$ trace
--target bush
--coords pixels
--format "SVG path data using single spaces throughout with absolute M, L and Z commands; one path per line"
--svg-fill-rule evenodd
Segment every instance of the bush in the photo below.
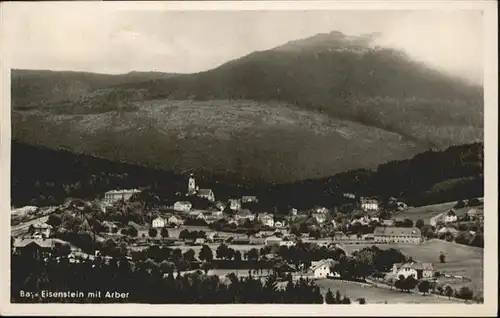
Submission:
M 475 198 L 471 198 L 473 199 L 469 199 L 468 202 L 468 206 L 473 207 L 473 206 L 477 206 L 481 205 L 481 201 L 480 203 L 479 199 Z
M 453 208 L 456 209 L 464 208 L 466 206 L 463 200 L 459 200 L 455 205 Z
M 455 294 L 456 297 L 461 299 L 470 300 L 474 297 L 473 292 L 469 287 L 465 286 L 464 286 L 459 289 L 461 290 L 456 291 Z

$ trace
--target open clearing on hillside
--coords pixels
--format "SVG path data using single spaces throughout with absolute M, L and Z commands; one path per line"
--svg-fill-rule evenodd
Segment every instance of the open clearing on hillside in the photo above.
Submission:
M 435 216 L 441 213 L 448 211 L 456 205 L 457 201 L 450 202 L 438 204 L 419 207 L 412 207 L 408 209 L 401 212 L 394 216 L 395 220 L 401 221 L 405 219 L 411 219 L 414 223 L 419 219 L 423 220 L 425 224 L 429 224 L 430 219 Z M 466 207 L 466 208 L 457 209 L 456 211 L 457 215 L 463 215 L 470 209 Z
M 407 303 L 457 303 L 457 300 L 451 300 L 441 297 L 440 298 L 430 295 L 422 296 L 421 294 L 400 292 L 398 291 L 385 288 L 369 287 L 371 286 L 352 282 L 329 279 L 320 279 L 315 281 L 318 286 L 320 286 L 322 293 L 326 293 L 329 288 L 334 294 L 338 289 L 342 296 L 345 294 L 350 298 L 352 303 L 356 303 L 356 299 L 361 298 L 365 298 L 368 304 L 377 304 L 387 302 L 388 304 Z
M 468 246 L 436 239 L 432 239 L 420 245 L 397 244 L 374 244 L 378 247 L 382 249 L 395 248 L 400 250 L 407 255 L 418 261 L 433 263 L 437 271 L 450 275 L 467 277 L 471 281 L 465 280 L 440 278 L 438 283 L 448 283 L 455 288 L 459 288 L 462 286 L 469 286 L 476 294 L 482 294 L 483 290 L 483 276 L 484 272 L 483 259 L 484 250 L 480 248 Z M 374 245 L 373 243 L 363 245 L 346 245 L 342 247 L 349 253 L 355 250 Z M 439 256 L 442 251 L 446 256 L 446 263 L 439 263 Z
M 422 145 L 406 139 L 396 133 L 350 121 L 330 117 L 323 113 L 301 109 L 291 104 L 276 102 L 259 102 L 244 100 L 179 101 L 173 100 L 137 101 L 135 111 L 97 112 L 93 114 L 54 114 L 47 110 L 24 112 L 12 112 L 13 137 L 18 139 L 51 147 L 67 147 L 77 152 L 91 153 L 106 158 L 173 170 L 181 170 L 207 166 L 211 173 L 223 175 L 237 174 L 250 179 L 285 182 L 329 176 L 354 168 L 371 168 L 388 161 L 408 158 L 424 150 Z

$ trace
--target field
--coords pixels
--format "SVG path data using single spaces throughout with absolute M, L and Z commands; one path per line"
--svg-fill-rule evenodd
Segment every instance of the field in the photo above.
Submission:
M 385 244 L 375 245 L 382 249 L 396 248 L 416 260 L 424 262 L 430 262 L 434 264 L 436 270 L 446 274 L 470 278 L 471 281 L 454 279 L 440 279 L 440 283 L 448 283 L 455 288 L 459 288 L 462 286 L 468 286 L 478 294 L 482 294 L 483 290 L 483 273 L 484 269 L 483 264 L 483 249 L 434 239 L 420 245 L 394 244 Z M 345 245 L 344 249 L 350 253 L 355 250 L 374 245 L 372 244 L 366 244 L 364 245 Z M 442 251 L 446 256 L 446 263 L 439 263 L 439 256 Z
M 387 302 L 388 304 L 403 303 L 456 303 L 456 300 L 449 300 L 445 298 L 439 298 L 431 295 L 423 296 L 421 294 L 411 293 L 405 293 L 384 288 L 371 287 L 367 285 L 351 282 L 326 279 L 316 280 L 316 284 L 320 286 L 322 293 L 325 293 L 329 288 L 335 293 L 338 289 L 343 297 L 345 293 L 351 300 L 351 302 L 355 302 L 359 298 L 365 298 L 368 304 L 374 304 Z
M 419 207 L 412 207 L 408 209 L 403 211 L 395 216 L 394 219 L 400 221 L 407 219 L 411 219 L 414 223 L 419 219 L 423 220 L 425 224 L 429 224 L 430 219 L 435 216 L 452 208 L 458 202 L 454 201 L 450 202 L 438 204 Z M 463 215 L 470 209 L 468 208 L 456 209 L 457 215 Z

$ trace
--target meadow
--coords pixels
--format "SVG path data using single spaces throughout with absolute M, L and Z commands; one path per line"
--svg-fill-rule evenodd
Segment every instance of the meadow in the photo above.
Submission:
M 395 248 L 400 250 L 408 256 L 411 256 L 414 260 L 433 263 L 437 271 L 449 275 L 466 277 L 471 280 L 449 279 L 444 277 L 439 279 L 439 283 L 448 284 L 457 289 L 463 286 L 467 286 L 473 290 L 475 294 L 482 295 L 483 291 L 483 278 L 484 268 L 483 264 L 484 250 L 480 248 L 468 246 L 436 239 L 433 239 L 419 245 L 399 244 L 383 244 L 375 245 L 382 249 Z M 374 245 L 375 244 L 365 244 L 361 245 L 346 245 L 342 247 L 349 253 L 351 253 L 355 250 Z M 441 252 L 446 256 L 445 263 L 440 263 L 439 256 Z
M 353 303 L 359 298 L 365 298 L 367 304 L 378 304 L 387 302 L 387 304 L 410 303 L 418 304 L 421 303 L 457 303 L 457 300 L 450 300 L 444 297 L 438 297 L 431 295 L 422 296 L 421 294 L 400 292 L 396 290 L 392 290 L 387 288 L 383 288 L 371 287 L 371 285 L 352 282 L 328 279 L 320 279 L 315 281 L 320 288 L 322 293 L 326 293 L 329 288 L 334 292 L 338 290 L 342 296 L 347 295 Z
M 394 219 L 398 221 L 402 221 L 405 219 L 409 219 L 415 222 L 419 219 L 423 220 L 425 224 L 429 224 L 430 219 L 435 216 L 441 213 L 446 212 L 452 208 L 456 205 L 457 201 L 452 201 L 452 202 L 430 205 L 419 207 L 411 207 L 401 212 L 394 216 Z M 457 215 L 463 215 L 470 209 L 466 207 L 467 208 L 456 209 Z

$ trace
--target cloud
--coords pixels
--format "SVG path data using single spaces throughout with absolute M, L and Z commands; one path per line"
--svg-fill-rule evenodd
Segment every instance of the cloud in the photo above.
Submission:
M 51 69 L 58 70 L 64 69 L 114 73 L 122 73 L 134 70 L 152 70 L 170 72 L 195 72 L 210 69 L 230 60 L 258 50 L 268 49 L 289 41 L 336 30 L 352 35 L 382 32 L 381 44 L 405 50 L 414 58 L 455 74 L 476 77 L 482 75 L 482 18 L 479 12 L 465 11 L 246 11 L 188 11 L 135 11 L 105 12 L 95 7 L 94 11 L 83 14 L 69 6 L 25 6 L 9 13 L 7 39 L 10 44 L 12 65 L 17 68 Z

